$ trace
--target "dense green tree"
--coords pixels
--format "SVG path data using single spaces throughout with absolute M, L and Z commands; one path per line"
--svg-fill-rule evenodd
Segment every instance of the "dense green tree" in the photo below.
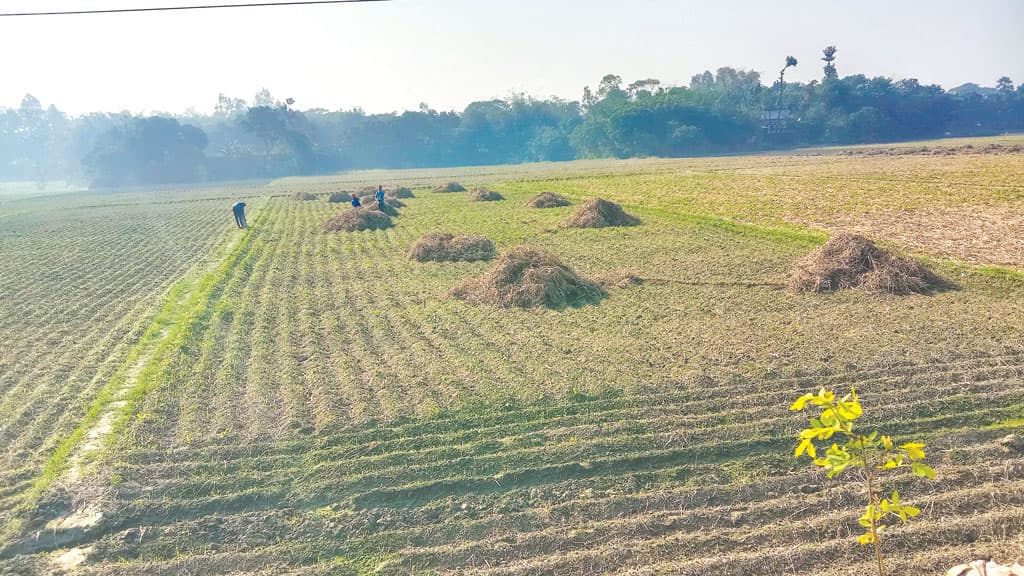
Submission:
M 173 118 L 157 117 L 131 118 L 123 125 L 116 126 L 101 134 L 93 148 L 82 160 L 94 186 L 109 187 L 148 184 L 165 184 L 197 181 L 204 178 L 204 150 L 207 145 L 206 135 L 200 128 L 186 124 L 181 124 Z
M 27 94 L 16 108 L 0 108 L 0 179 L 14 180 L 82 179 L 85 173 L 98 183 L 111 185 L 192 180 L 198 178 L 233 179 L 319 173 L 362 168 L 397 168 L 548 161 L 590 157 L 671 156 L 737 152 L 789 146 L 919 139 L 947 135 L 982 135 L 1024 130 L 1024 89 L 1003 76 L 992 88 L 967 83 L 947 91 L 912 78 L 898 79 L 853 75 L 840 78 L 835 71 L 835 46 L 824 48 L 825 79 L 804 84 L 785 82 L 785 72 L 797 63 L 790 55 L 772 87 L 762 84 L 759 72 L 725 67 L 692 76 L 688 86 L 673 86 L 651 77 L 626 83 L 619 75 L 605 74 L 594 89 L 584 87 L 581 102 L 533 98 L 523 95 L 469 103 L 462 111 L 439 111 L 427 105 L 399 114 L 366 114 L 362 109 L 298 111 L 292 98 L 279 101 L 265 88 L 256 95 L 250 108 L 243 100 L 219 94 L 213 114 L 188 113 L 173 119 L 138 118 L 128 114 L 90 114 L 73 118 Z M 205 136 L 201 139 L 184 126 L 193 126 Z

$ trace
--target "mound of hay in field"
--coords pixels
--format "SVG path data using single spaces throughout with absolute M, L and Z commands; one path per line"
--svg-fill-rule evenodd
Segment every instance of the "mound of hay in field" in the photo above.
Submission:
M 294 199 L 300 201 L 308 201 L 317 200 L 317 196 L 313 193 L 300 191 L 301 192 L 296 192 L 293 196 Z
M 490 260 L 495 256 L 495 245 L 491 240 L 483 236 L 465 235 L 457 235 L 445 232 L 429 232 L 410 246 L 409 257 L 420 262 L 433 261 L 469 261 Z
M 383 229 L 392 227 L 393 223 L 390 216 L 379 211 L 362 207 L 349 209 L 332 216 L 325 224 L 325 230 L 330 231 L 354 231 Z
M 497 201 L 505 199 L 500 193 L 486 188 L 473 188 L 469 194 L 471 201 Z
M 516 246 L 503 253 L 489 272 L 478 278 L 467 280 L 452 290 L 451 295 L 458 299 L 477 304 L 489 304 L 504 307 L 532 308 L 542 306 L 557 308 L 596 302 L 606 295 L 604 289 L 596 283 L 578 274 L 554 255 L 541 249 L 527 246 Z
M 914 259 L 896 255 L 889 251 L 880 248 L 864 237 L 848 233 L 841 233 L 833 236 L 822 246 L 798 262 L 791 274 L 788 284 L 790 290 L 800 292 L 823 292 L 854 288 L 876 293 L 887 293 L 901 295 L 926 292 L 946 285 L 945 281 Z
M 441 193 L 452 192 L 462 192 L 466 191 L 465 187 L 460 184 L 456 182 L 448 182 L 447 184 L 435 187 L 432 191 Z
M 371 195 L 364 195 L 360 197 L 360 201 L 363 206 L 376 208 L 378 203 L 375 195 L 369 194 Z M 406 207 L 405 203 L 395 198 L 388 198 L 385 195 L 385 206 L 395 208 Z
M 534 208 L 548 208 L 570 206 L 571 202 L 565 197 L 555 193 L 549 192 L 543 192 L 531 198 L 527 205 Z
M 608 288 L 614 287 L 623 289 L 632 286 L 643 284 L 644 282 L 643 278 L 627 270 L 614 270 L 599 275 L 595 277 L 595 281 L 603 287 Z
M 594 198 L 589 200 L 576 211 L 563 225 L 569 228 L 595 228 L 629 226 L 635 226 L 640 224 L 640 220 L 624 211 L 621 206 L 613 202 L 598 198 Z
M 414 198 L 415 196 L 411 189 L 404 187 L 398 187 L 394 188 L 385 189 L 385 196 L 389 199 L 403 199 Z
M 331 193 L 328 197 L 328 202 L 333 203 L 346 203 L 351 201 L 351 192 L 345 191 L 339 191 Z

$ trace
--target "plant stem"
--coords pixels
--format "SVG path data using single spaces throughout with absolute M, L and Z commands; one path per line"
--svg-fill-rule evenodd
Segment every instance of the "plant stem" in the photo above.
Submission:
M 859 440 L 862 451 L 862 455 L 865 469 L 869 505 L 873 508 L 870 517 L 870 526 L 875 555 L 877 566 L 878 576 L 885 576 L 884 562 L 881 550 L 881 545 L 878 534 L 875 512 L 878 506 L 878 498 L 875 493 L 874 484 L 873 462 L 869 461 L 867 448 L 862 436 Z

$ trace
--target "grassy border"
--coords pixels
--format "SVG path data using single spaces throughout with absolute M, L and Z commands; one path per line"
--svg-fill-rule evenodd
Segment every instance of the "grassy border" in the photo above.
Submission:
M 123 431 L 134 412 L 170 358 L 169 352 L 177 349 L 197 322 L 198 317 L 209 307 L 211 297 L 230 271 L 247 256 L 255 234 L 251 226 L 221 260 L 216 268 L 205 273 L 198 270 L 186 274 L 168 289 L 162 306 L 138 341 L 131 347 L 121 365 L 93 400 L 79 424 L 51 453 L 29 489 L 25 492 L 24 499 L 14 511 L 14 518 L 0 533 L 0 543 L 6 543 L 22 530 L 24 519 L 17 517 L 31 510 L 66 468 L 71 455 L 103 413 L 117 391 L 124 385 L 131 367 L 135 365 L 146 348 L 154 347 L 149 359 L 136 378 L 136 384 L 125 394 L 126 405 L 120 409 L 103 450 L 109 449 L 116 437 Z M 229 240 L 213 251 L 223 250 L 231 244 Z M 167 326 L 174 326 L 169 333 L 163 334 Z M 263 219 L 261 214 L 253 224 L 257 224 Z

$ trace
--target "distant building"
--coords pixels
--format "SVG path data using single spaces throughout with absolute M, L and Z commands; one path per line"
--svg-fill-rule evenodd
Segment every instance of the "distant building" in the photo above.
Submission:
M 792 128 L 794 116 L 790 111 L 782 109 L 776 110 L 766 110 L 761 113 L 760 117 L 762 133 L 767 138 L 780 136 L 789 134 Z

